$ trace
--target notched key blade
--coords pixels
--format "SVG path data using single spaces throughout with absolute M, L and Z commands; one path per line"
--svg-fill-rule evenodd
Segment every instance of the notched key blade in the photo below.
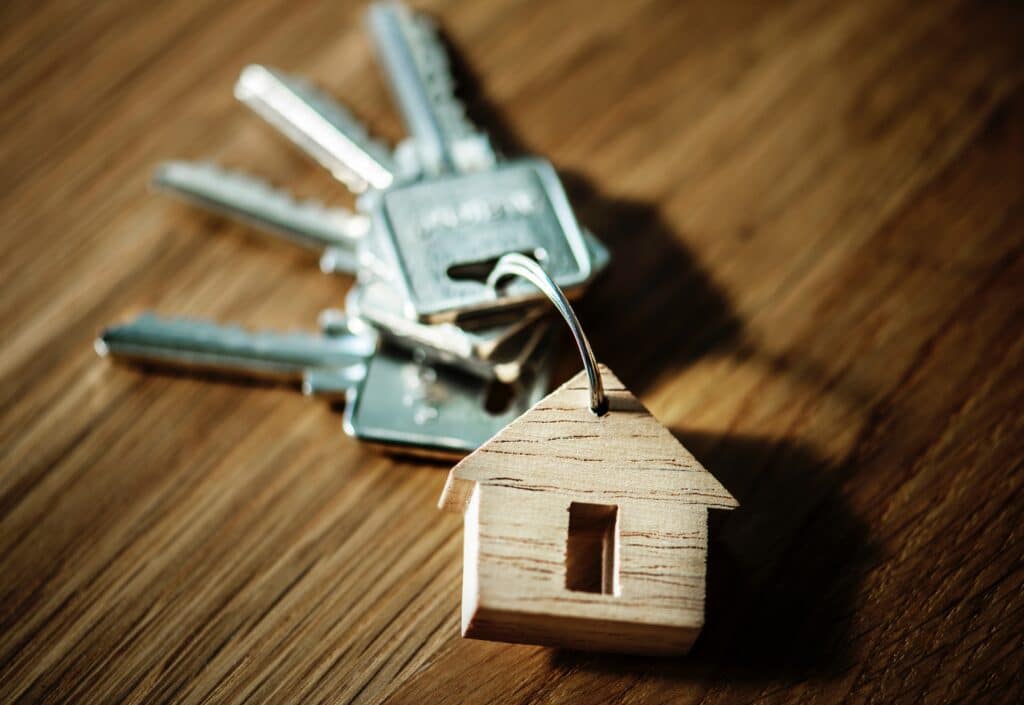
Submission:
M 375 337 L 353 335 L 329 337 L 306 333 L 253 332 L 242 328 L 189 319 L 168 319 L 149 314 L 144 314 L 130 322 L 109 327 L 101 333 L 94 346 L 100 356 L 179 368 L 231 374 L 251 378 L 301 382 L 306 371 L 317 369 L 340 369 L 363 364 L 376 348 Z
M 361 193 L 368 188 L 383 189 L 391 185 L 394 178 L 394 166 L 388 149 L 384 144 L 370 137 L 365 127 L 337 102 L 307 81 L 264 66 L 253 64 L 243 69 L 235 86 L 235 96 L 328 170 L 355 193 Z
M 453 168 L 459 171 L 476 171 L 489 168 L 496 158 L 488 138 L 468 120 L 464 106 L 457 96 L 446 50 L 431 19 L 398 3 L 380 2 L 371 5 L 367 13 L 367 23 L 374 40 L 377 53 L 405 123 L 417 146 L 422 169 L 428 173 L 435 173 Z
M 154 173 L 151 183 L 154 188 L 198 206 L 279 236 L 293 243 L 317 252 L 332 251 L 351 252 L 351 257 L 345 259 L 340 255 L 336 257 L 340 263 L 331 270 L 355 272 L 355 251 L 359 242 L 369 230 L 369 217 L 341 208 L 329 207 L 315 200 L 300 200 L 260 179 L 210 163 L 196 163 L 185 161 L 172 161 L 161 164 Z

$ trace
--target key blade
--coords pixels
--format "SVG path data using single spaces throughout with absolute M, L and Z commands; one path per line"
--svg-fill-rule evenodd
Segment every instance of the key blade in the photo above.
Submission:
M 328 170 L 355 193 L 361 193 L 368 188 L 385 189 L 393 182 L 394 167 L 388 149 L 380 142 L 370 137 L 365 127 L 333 99 L 306 81 L 254 63 L 243 69 L 235 86 L 235 96 Z
M 465 108 L 456 96 L 447 53 L 432 21 L 426 16 L 412 12 L 400 3 L 378 2 L 369 7 L 367 20 L 378 54 L 407 127 L 417 145 L 423 168 L 430 173 L 456 168 L 465 171 L 486 168 L 496 160 L 488 138 L 471 124 L 465 115 Z
M 98 355 L 146 363 L 153 363 L 186 369 L 231 373 L 248 378 L 281 380 L 301 382 L 306 371 L 316 369 L 340 369 L 362 364 L 376 348 L 376 341 L 370 337 L 356 336 L 328 337 L 305 333 L 252 332 L 236 327 L 189 319 L 168 319 L 149 314 L 143 314 L 131 322 L 106 329 L 94 343 Z
M 349 268 L 354 272 L 354 253 L 358 243 L 369 230 L 369 219 L 342 208 L 332 208 L 311 200 L 297 200 L 284 190 L 276 189 L 263 181 L 239 172 L 224 169 L 212 164 L 172 161 L 159 165 L 151 181 L 154 188 L 198 206 L 252 226 L 262 231 L 277 235 L 293 243 L 314 251 L 339 250 L 353 252 Z

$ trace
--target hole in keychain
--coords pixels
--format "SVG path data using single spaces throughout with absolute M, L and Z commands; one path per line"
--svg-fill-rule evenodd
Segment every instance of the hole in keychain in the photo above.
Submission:
M 618 506 L 610 505 L 572 502 L 569 507 L 568 536 L 566 550 L 566 586 L 567 590 L 616 596 L 620 594 L 618 575 L 619 532 L 618 527 Z
M 518 276 L 528 281 L 538 288 L 553 304 L 569 326 L 581 355 L 588 379 L 590 396 L 590 409 L 597 416 L 604 416 L 609 411 L 609 404 L 594 354 L 587 338 L 569 302 L 560 288 L 537 261 L 518 253 L 509 253 L 500 258 L 487 278 L 487 285 L 496 292 L 501 281 L 510 276 Z
M 454 264 L 448 267 L 446 274 L 452 281 L 471 281 L 483 284 L 488 284 L 488 279 L 501 257 L 493 257 L 488 259 Z M 542 248 L 537 248 L 533 252 L 525 251 L 514 253 L 543 264 L 547 258 L 547 252 Z

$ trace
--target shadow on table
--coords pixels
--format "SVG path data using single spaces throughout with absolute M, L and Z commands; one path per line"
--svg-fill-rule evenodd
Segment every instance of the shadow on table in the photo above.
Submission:
M 726 683 L 838 676 L 852 663 L 857 643 L 850 629 L 861 576 L 877 555 L 877 547 L 870 543 L 866 525 L 856 517 L 837 487 L 843 472 L 800 445 L 760 438 L 679 431 L 674 435 L 740 500 L 740 508 L 731 512 L 711 511 L 706 624 L 690 655 L 682 658 L 628 657 L 561 650 L 552 653 L 553 666 L 598 672 L 643 674 L 677 681 Z
M 728 294 L 685 243 L 687 237 L 664 219 L 655 204 L 603 194 L 581 174 L 558 170 L 579 222 L 593 231 L 610 249 L 613 259 L 607 271 L 574 306 L 597 355 L 638 395 L 649 389 L 661 375 L 682 369 L 707 355 L 725 355 L 768 367 L 773 373 L 786 375 L 804 384 L 825 388 L 845 402 L 858 405 L 871 397 L 852 380 L 835 380 L 809 357 L 765 350 L 748 330 Z M 455 43 L 442 32 L 456 84 L 470 120 L 488 133 L 499 152 L 510 157 L 537 153 L 524 143 L 492 100 Z M 559 384 L 581 368 L 576 354 L 566 345 L 552 381 Z

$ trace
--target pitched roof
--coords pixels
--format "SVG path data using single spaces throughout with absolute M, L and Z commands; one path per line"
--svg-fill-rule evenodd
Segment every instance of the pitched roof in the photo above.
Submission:
M 739 503 L 681 444 L 604 365 L 598 365 L 610 406 L 610 412 L 599 417 L 590 412 L 587 379 L 583 371 L 558 388 L 456 465 L 450 472 L 438 506 L 449 511 L 464 511 L 477 482 L 538 491 L 582 491 L 616 501 L 645 500 L 699 504 L 719 508 L 734 508 Z

